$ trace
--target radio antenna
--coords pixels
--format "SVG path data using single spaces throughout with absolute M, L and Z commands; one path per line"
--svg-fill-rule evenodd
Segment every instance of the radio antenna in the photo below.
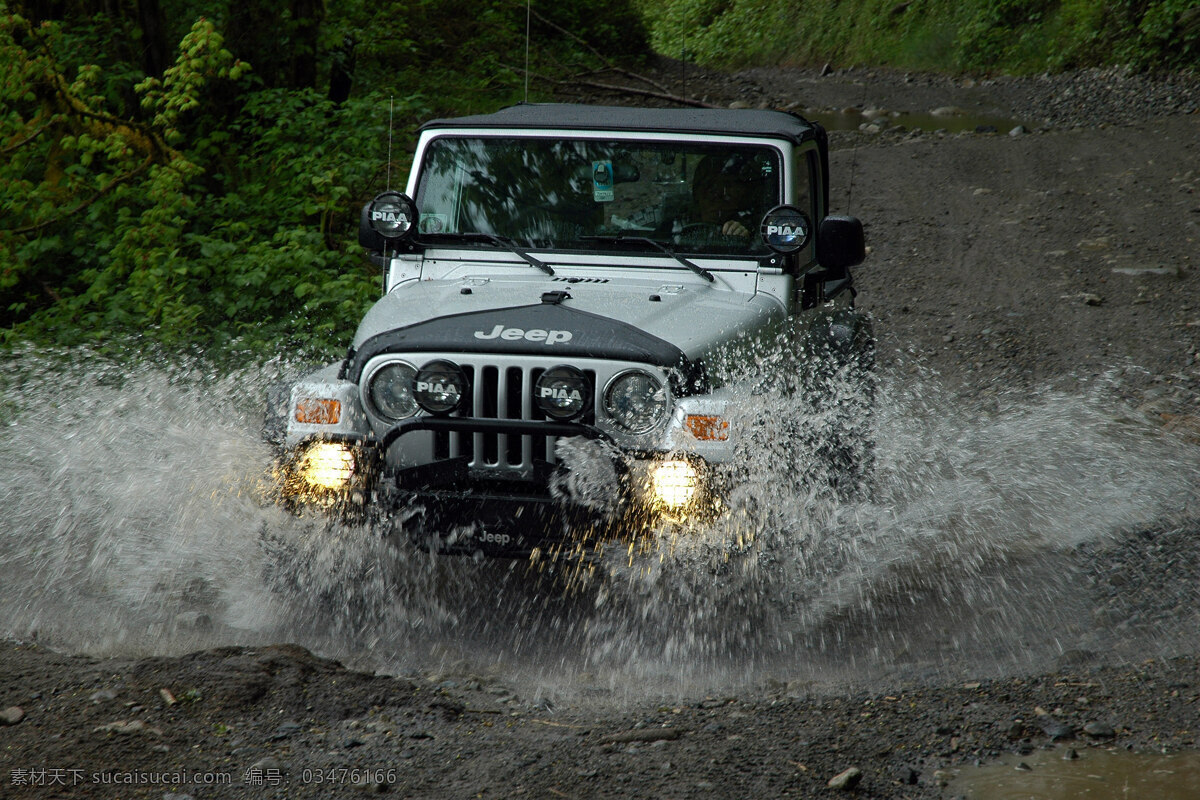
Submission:
M 849 184 L 848 188 L 846 213 L 852 213 L 852 203 L 859 139 L 857 136 L 854 141 L 850 171 L 849 176 Z M 865 106 L 867 94 L 867 87 L 864 80 L 861 106 Z
M 681 96 L 686 97 L 687 93 L 686 86 L 687 73 L 686 72 L 686 37 L 681 42 L 681 54 L 680 58 L 681 74 L 681 88 L 680 92 Z
M 390 180 L 392 161 L 393 130 L 394 104 L 394 95 L 389 98 L 389 116 L 388 139 L 386 179 L 386 190 L 391 190 Z
M 524 89 L 524 102 L 528 104 L 529 98 L 529 60 L 530 42 L 531 20 L 531 0 L 527 0 L 526 5 L 526 11 L 525 52 Z

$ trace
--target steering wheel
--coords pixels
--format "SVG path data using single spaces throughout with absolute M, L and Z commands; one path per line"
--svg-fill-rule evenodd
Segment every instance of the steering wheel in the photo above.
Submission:
M 677 242 L 704 243 L 725 239 L 725 234 L 721 232 L 721 225 L 711 222 L 690 222 L 684 225 L 674 237 Z
M 702 222 L 694 222 L 683 225 L 677 236 L 680 238 L 704 238 L 708 239 L 718 236 L 722 236 L 722 226 L 716 223 Z

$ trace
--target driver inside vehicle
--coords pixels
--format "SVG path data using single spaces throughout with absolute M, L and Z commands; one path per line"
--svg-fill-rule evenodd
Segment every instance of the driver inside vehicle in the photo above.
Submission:
M 756 167 L 753 159 L 739 153 L 706 155 L 698 164 L 693 178 L 692 193 L 697 222 L 713 225 L 722 235 L 747 238 L 758 223 L 756 216 L 764 213 L 763 196 L 766 185 L 761 169 Z

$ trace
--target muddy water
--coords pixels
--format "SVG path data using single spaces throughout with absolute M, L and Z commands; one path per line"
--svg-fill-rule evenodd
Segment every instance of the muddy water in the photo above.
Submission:
M 531 682 L 541 692 L 612 696 L 664 689 L 699 692 L 779 678 L 807 691 L 850 684 L 911 683 L 1048 668 L 1066 653 L 1086 652 L 1114 661 L 1197 651 L 1199 626 L 1172 608 L 1124 630 L 1096 617 L 1094 553 L 1131 531 L 1191 524 L 1200 469 L 1195 446 L 1171 439 L 1125 412 L 1103 386 L 1086 393 L 1012 397 L 976 410 L 942 398 L 936 380 L 885 379 L 880 400 L 877 486 L 870 500 L 841 500 L 794 486 L 795 463 L 769 431 L 744 452 L 743 478 L 724 517 L 705 527 L 662 527 L 645 553 L 611 552 L 584 570 L 433 556 L 393 546 L 377 529 L 333 526 L 318 515 L 295 517 L 267 500 L 271 454 L 258 437 L 265 386 L 288 369 L 272 363 L 230 374 L 200 363 L 156 362 L 129 367 L 78 351 L 9 361 L 3 368 L 0 443 L 0 634 L 93 654 L 171 654 L 214 645 L 294 641 L 356 666 L 394 671 L 462 668 Z M 748 393 L 744 418 L 786 420 L 795 409 Z M 1196 609 L 1200 586 L 1181 577 L 1171 602 Z M 1149 605 L 1162 583 L 1132 584 Z
M 963 770 L 950 786 L 950 791 L 971 800 L 1127 800 L 1134 798 L 1161 800 L 1192 800 L 1200 796 L 1200 753 L 1158 754 L 1138 754 L 1109 749 L 1055 750 L 1039 751 L 1024 757 L 1012 757 L 997 763 Z

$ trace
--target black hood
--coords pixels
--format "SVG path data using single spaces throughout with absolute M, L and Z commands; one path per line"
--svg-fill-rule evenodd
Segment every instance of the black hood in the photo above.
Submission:
M 448 315 L 383 332 L 365 340 L 348 358 L 342 374 L 346 379 L 357 382 L 366 363 L 377 355 L 390 352 L 460 352 L 535 355 L 558 361 L 577 359 L 605 359 L 636 362 L 669 369 L 676 368 L 684 375 L 693 375 L 693 366 L 678 347 L 629 324 L 552 302 Z

